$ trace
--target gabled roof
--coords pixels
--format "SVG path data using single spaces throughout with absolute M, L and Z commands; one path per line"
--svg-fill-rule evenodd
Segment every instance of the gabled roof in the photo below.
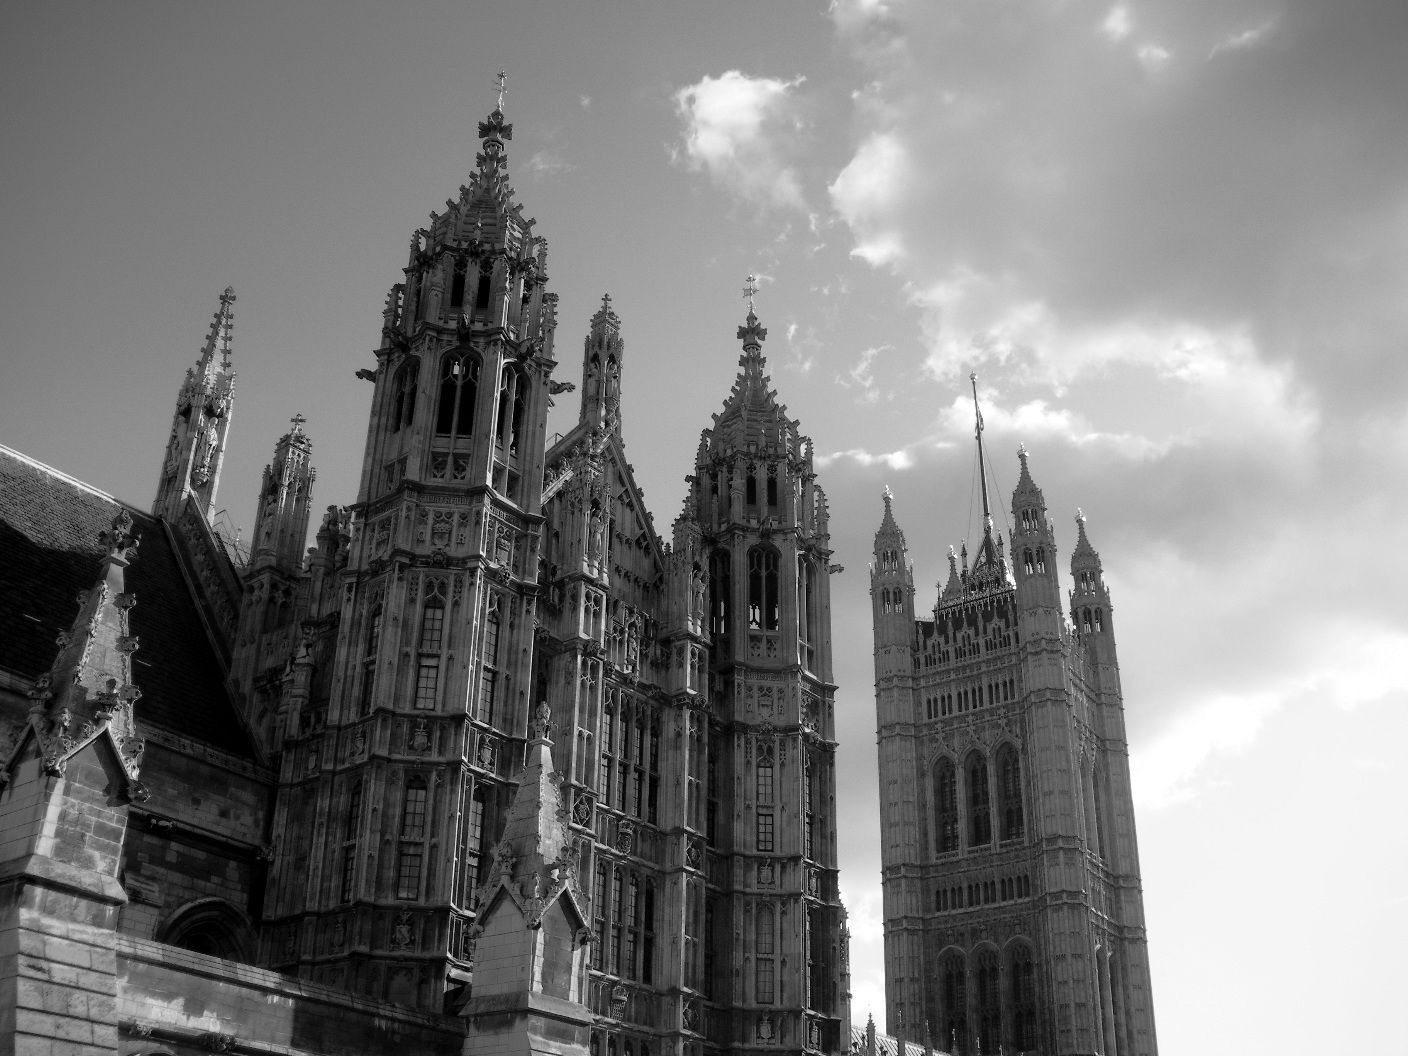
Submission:
M 143 694 L 135 706 L 136 718 L 245 759 L 258 759 L 224 686 L 224 672 L 209 639 L 164 525 L 158 519 L 0 444 L 0 668 L 31 681 L 48 671 L 58 650 L 56 637 L 71 626 L 77 606 L 76 595 L 91 588 L 106 550 L 98 539 L 124 507 L 133 519 L 132 533 L 142 541 L 126 577 L 127 588 L 138 601 L 131 611 L 131 632 L 139 638 L 139 650 L 134 656 L 133 681 Z

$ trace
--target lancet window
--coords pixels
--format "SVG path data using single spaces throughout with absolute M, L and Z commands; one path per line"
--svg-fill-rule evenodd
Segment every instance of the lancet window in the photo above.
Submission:
M 480 873 L 484 849 L 483 845 L 486 813 L 486 798 L 484 787 L 476 787 L 469 799 L 465 816 L 462 867 L 462 884 L 460 905 L 473 908 L 476 891 L 480 883 Z
M 981 753 L 976 752 L 969 756 L 967 767 L 969 822 L 969 846 L 988 846 L 992 841 L 989 782 L 987 761 Z
M 710 631 L 711 637 L 717 641 L 728 636 L 731 630 L 731 610 L 732 594 L 731 571 L 731 557 L 727 550 L 719 549 L 711 553 L 709 561 L 709 593 Z M 723 651 L 727 652 L 726 646 Z
M 446 356 L 442 362 L 435 430 L 437 437 L 448 437 L 454 440 L 470 437 L 474 428 L 475 409 L 480 368 L 478 358 L 468 353 L 452 354 Z
M 945 757 L 940 759 L 935 768 L 935 799 L 937 819 L 938 847 L 940 853 L 949 853 L 959 849 L 959 819 L 956 769 L 952 760 Z
M 413 424 L 417 392 L 419 360 L 411 357 L 399 369 L 394 379 L 391 413 L 391 431 L 396 432 Z
M 815 670 L 819 615 L 817 611 L 816 566 L 812 559 L 799 555 L 797 570 L 798 621 L 799 641 L 799 657 L 804 667 L 809 670 Z
M 500 381 L 496 430 L 496 445 L 510 456 L 517 456 L 522 436 L 528 386 L 526 376 L 518 367 L 511 365 L 503 370 Z
M 955 951 L 944 958 L 940 972 L 943 1001 L 943 1039 L 950 1052 L 967 1052 L 967 989 L 966 966 L 963 956 Z
M 748 553 L 749 573 L 749 628 L 771 631 L 777 630 L 780 618 L 778 572 L 778 553 L 770 547 L 755 547 Z
M 999 751 L 997 763 L 1000 796 L 999 811 L 1001 822 L 1000 837 L 1002 841 L 1021 839 L 1024 833 L 1024 819 L 1020 757 L 1010 743 Z
M 758 760 L 756 765 L 755 786 L 757 814 L 756 819 L 757 851 L 762 852 L 772 852 L 774 848 L 774 824 L 775 820 L 773 810 L 775 803 L 774 772 L 774 758 L 772 745 L 759 743 L 758 748 Z
M 437 707 L 444 631 L 445 603 L 444 595 L 445 585 L 443 580 L 431 580 L 426 583 L 426 594 L 419 631 L 417 675 L 414 705 L 419 710 L 433 710 Z
M 990 1052 L 997 1052 L 1000 1041 L 1001 1030 L 999 962 L 996 951 L 985 947 L 977 954 L 973 979 L 976 991 L 977 1039 L 978 1046 Z
M 1010 949 L 1008 955 L 1008 979 L 1010 1018 L 1011 1026 L 1010 1035 L 1014 1048 L 1022 1052 L 1035 1049 L 1037 1045 L 1035 965 L 1031 949 L 1023 943 L 1016 943 Z

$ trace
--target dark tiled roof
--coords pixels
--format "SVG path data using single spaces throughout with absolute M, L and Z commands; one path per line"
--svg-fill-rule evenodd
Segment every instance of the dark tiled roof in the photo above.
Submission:
M 56 635 L 70 627 L 77 613 L 76 595 L 96 583 L 102 549 L 97 540 L 121 507 L 129 509 L 140 544 L 136 560 L 127 571 L 126 585 L 139 602 L 131 612 L 131 630 L 140 640 L 132 677 L 143 695 L 136 705 L 137 718 L 246 759 L 256 756 L 224 688 L 220 667 L 163 526 L 154 518 L 0 445 L 0 667 L 31 680 L 48 670 L 57 652 Z

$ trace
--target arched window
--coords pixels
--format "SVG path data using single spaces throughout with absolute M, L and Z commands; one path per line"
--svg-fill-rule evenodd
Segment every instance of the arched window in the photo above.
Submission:
M 953 761 L 945 757 L 940 759 L 935 770 L 935 799 L 937 819 L 938 847 L 940 853 L 954 852 L 959 849 L 959 819 L 956 770 Z
M 1041 574 L 1045 574 L 1046 570 L 1045 557 L 1045 551 L 1043 547 L 1039 547 L 1036 551 L 1036 571 Z
M 767 495 L 767 506 L 775 509 L 778 505 L 778 471 L 776 465 L 769 465 L 767 471 L 767 483 L 766 487 Z
M 969 756 L 967 767 L 967 775 L 970 823 L 970 846 L 984 846 L 992 843 L 989 784 L 987 762 L 982 754 L 976 752 Z
M 756 806 L 756 833 L 757 851 L 770 854 L 774 849 L 774 774 L 772 749 L 770 745 L 759 744 L 755 778 Z
M 361 780 L 357 780 L 350 789 L 347 813 L 344 825 L 342 861 L 340 890 L 341 902 L 348 903 L 353 900 L 358 837 L 362 809 L 363 785 Z
M 1037 1049 L 1035 965 L 1030 948 L 1023 943 L 1016 943 L 1010 949 L 1008 955 L 1008 1006 L 1010 1010 L 1010 1035 L 1014 1048 L 1021 1052 Z
M 1001 840 L 1021 839 L 1024 832 L 1024 817 L 1022 795 L 1021 764 L 1016 750 L 1009 744 L 1001 749 L 998 756 L 999 792 L 1000 796 L 999 811 L 1001 822 Z
M 1094 611 L 1094 631 L 1099 632 L 1103 631 L 1102 620 L 1102 610 L 1097 607 Z
M 474 310 L 477 314 L 487 311 L 490 303 L 491 283 L 490 272 L 481 270 L 478 280 Z
M 758 807 L 771 807 L 774 803 L 774 771 L 772 754 L 770 748 L 765 755 L 764 750 L 760 745 L 756 774 L 756 799 Z
M 975 959 L 974 981 L 977 1012 L 977 1030 L 976 1043 L 980 1049 L 990 1052 L 997 1052 L 1000 1043 L 1001 1031 L 999 965 L 997 953 L 989 948 L 984 948 Z
M 967 988 L 966 967 L 963 955 L 955 951 L 948 954 L 942 962 L 940 972 L 942 1001 L 943 1045 L 952 1053 L 968 1052 L 967 1027 Z
M 232 904 L 220 898 L 205 898 L 186 903 L 175 911 L 157 930 L 155 941 L 190 951 L 251 965 L 254 960 L 254 938 L 252 925 L 246 914 Z
M 720 549 L 712 552 L 709 561 L 710 634 L 716 639 L 728 636 L 731 629 L 731 600 L 732 594 L 730 553 L 726 550 Z
M 763 1004 L 769 1004 L 775 1002 L 775 974 L 774 970 L 775 936 L 774 912 L 771 906 L 761 903 L 755 911 L 755 926 L 756 1002 Z
M 1034 570 L 1034 556 L 1031 548 L 1026 548 L 1023 553 L 1023 564 L 1025 574 L 1029 576 L 1033 574 Z
M 496 435 L 496 443 L 511 456 L 518 454 L 522 433 L 528 387 L 526 378 L 518 367 L 510 365 L 503 370 L 500 381 Z
M 748 554 L 749 568 L 749 627 L 773 632 L 778 628 L 779 618 L 778 553 L 769 547 L 756 547 Z
M 819 635 L 817 603 L 816 566 L 812 560 L 799 554 L 797 568 L 797 579 L 799 658 L 806 669 L 815 669 L 816 647 Z
M 456 439 L 470 436 L 473 429 L 479 370 L 478 359 L 468 354 L 450 354 L 443 359 L 439 389 L 435 433 Z
M 406 361 L 398 371 L 394 381 L 391 414 L 391 431 L 396 432 L 413 424 L 417 390 L 419 359 L 411 358 Z
M 467 261 L 462 259 L 455 262 L 454 270 L 451 288 L 450 307 L 455 308 L 463 307 L 466 282 Z
M 746 475 L 745 494 L 745 503 L 749 506 L 756 506 L 758 499 L 756 468 L 755 464 L 750 463 L 747 467 Z

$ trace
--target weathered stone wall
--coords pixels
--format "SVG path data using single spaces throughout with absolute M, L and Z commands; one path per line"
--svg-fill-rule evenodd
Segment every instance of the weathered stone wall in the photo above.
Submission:
M 466 1037 L 462 1021 L 455 1017 L 416 1011 L 260 969 L 120 934 L 117 939 L 117 1010 L 120 1056 L 163 1050 L 182 1056 L 209 1056 L 210 1051 L 335 1056 L 460 1056 Z
M 159 733 L 149 737 L 142 775 L 152 795 L 131 816 L 123 858 L 123 882 L 130 900 L 122 912 L 118 930 L 142 938 L 159 938 L 174 914 L 197 900 L 219 898 L 256 920 L 263 891 L 263 864 L 258 856 L 264 841 L 272 796 L 271 776 L 254 766 L 194 744 L 183 745 L 173 737 Z M 254 934 L 248 936 L 253 952 Z

